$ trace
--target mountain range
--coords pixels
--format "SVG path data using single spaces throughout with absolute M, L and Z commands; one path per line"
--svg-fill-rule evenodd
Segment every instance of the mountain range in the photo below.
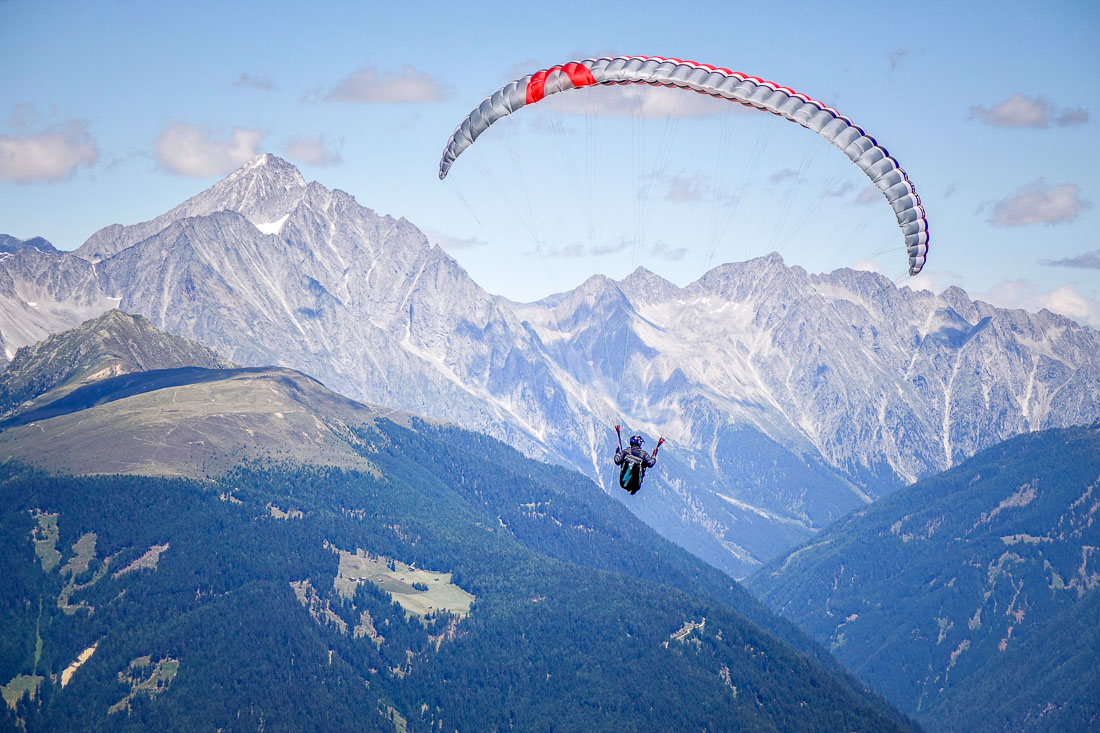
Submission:
M 766 608 L 723 573 L 665 540 L 579 473 L 532 460 L 490 437 L 345 399 L 293 369 L 225 366 L 207 349 L 156 330 L 143 318 L 114 311 L 18 352 L 0 387 L 18 384 L 21 399 L 0 426 L 0 549 L 7 565 L 0 595 L 0 686 L 7 704 L 0 711 L 0 727 L 26 730 L 646 730 L 700 729 L 916 731 L 920 729 L 845 672 L 824 649 Z
M 578 469 L 612 492 L 614 425 L 668 439 L 660 464 L 628 506 L 660 533 L 738 578 L 812 535 L 826 524 L 906 483 L 954 465 L 979 450 L 1024 431 L 1087 423 L 1100 417 L 1100 333 L 1052 313 L 997 309 L 952 287 L 938 295 L 896 287 L 876 273 L 848 270 L 816 275 L 785 265 L 777 255 L 717 267 L 683 288 L 641 268 L 619 283 L 597 275 L 574 290 L 524 305 L 487 293 L 409 221 L 378 215 L 343 192 L 305 181 L 297 168 L 266 154 L 149 223 L 103 228 L 71 254 L 24 246 L 0 259 L 0 334 L 6 354 L 116 307 L 142 315 L 157 327 L 204 344 L 244 367 L 275 364 L 306 372 L 346 396 L 452 422 L 506 441 L 529 455 Z
M 1044 431 L 1020 436 L 985 450 L 948 471 L 899 490 L 827 528 L 810 542 L 769 563 L 745 581 L 768 605 L 813 635 L 864 681 L 934 731 L 1095 730 L 1100 723 L 1100 568 L 1097 553 L 1100 539 L 1100 423 L 1089 426 Z

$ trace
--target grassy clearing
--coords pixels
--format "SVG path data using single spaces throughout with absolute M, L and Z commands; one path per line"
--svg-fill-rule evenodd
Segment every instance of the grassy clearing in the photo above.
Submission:
M 168 542 L 161 545 L 154 545 L 140 557 L 124 568 L 114 573 L 112 577 L 117 578 L 126 573 L 138 570 L 151 569 L 155 570 L 158 564 L 160 555 L 169 549 L 170 545 Z
M 17 702 L 23 694 L 29 691 L 30 697 L 34 697 L 40 684 L 45 677 L 36 675 L 19 675 L 6 685 L 0 686 L 0 690 L 4 699 L 8 706 L 14 709 Z
M 394 725 L 395 733 L 407 733 L 407 721 L 394 707 L 387 705 L 383 705 L 382 711 L 382 715 Z
M 60 681 L 62 689 L 69 684 L 73 675 L 94 653 L 98 646 L 98 642 L 86 649 L 62 672 Z
M 299 581 L 291 581 L 290 585 L 300 603 L 309 610 L 312 617 L 319 623 L 326 623 L 335 627 L 343 634 L 347 635 L 347 623 L 337 614 L 332 610 L 329 599 L 321 597 L 312 585 L 310 579 Z
M 68 575 L 69 580 L 58 596 L 58 605 L 65 613 L 70 615 L 75 614 L 79 608 L 86 608 L 90 611 L 95 609 L 83 601 L 73 605 L 69 603 L 74 593 L 94 585 L 107 574 L 111 563 L 118 553 L 104 559 L 101 565 L 86 583 L 77 583 L 76 579 L 87 572 L 96 557 L 95 551 L 97 536 L 93 531 L 85 534 L 73 545 L 74 555 L 61 570 L 62 575 Z
M 177 674 L 180 663 L 178 659 L 166 658 L 159 661 L 152 665 L 151 656 L 147 655 L 133 660 L 126 671 L 119 673 L 118 677 L 121 682 L 131 684 L 131 693 L 108 709 L 108 714 L 129 710 L 130 702 L 138 695 L 143 694 L 153 697 L 165 690 Z M 154 667 L 149 671 L 150 666 Z
M 366 637 L 371 639 L 376 645 L 380 645 L 384 641 L 384 637 L 378 633 L 373 623 L 373 619 L 368 611 L 362 610 L 360 617 L 360 623 L 355 626 L 353 632 L 353 638 L 359 638 Z
M 58 513 L 44 513 L 36 510 L 34 517 L 38 524 L 32 531 L 32 538 L 34 542 L 36 555 L 40 561 L 44 572 L 50 572 L 61 562 L 61 553 L 55 548 L 59 538 Z
M 37 668 L 42 657 L 43 645 L 44 642 L 41 633 L 42 603 L 42 599 L 40 596 L 39 601 L 39 609 L 37 618 L 35 635 L 36 635 L 34 658 L 33 662 L 34 664 L 33 674 L 37 674 Z
M 697 645 L 701 643 L 698 637 L 688 638 L 694 631 L 699 630 L 700 634 L 704 630 L 706 622 L 705 616 L 700 622 L 694 622 L 687 620 L 681 628 L 670 635 L 670 639 L 682 643 L 694 643 Z M 668 640 L 661 643 L 666 649 L 670 645 Z
M 97 536 L 93 531 L 81 536 L 72 548 L 75 554 L 61 569 L 61 573 L 74 578 L 87 571 L 95 555 Z
M 400 604 L 407 614 L 424 617 L 442 609 L 460 617 L 467 616 L 476 597 L 452 583 L 452 574 L 415 568 L 399 561 L 358 550 L 352 553 L 333 548 L 340 556 L 338 575 L 334 582 L 336 590 L 345 598 L 353 597 L 357 586 L 363 582 L 373 582 Z
M 285 511 L 274 505 L 269 503 L 267 507 L 271 516 L 277 519 L 299 519 L 304 517 L 304 513 L 301 511 L 296 509 L 292 509 Z

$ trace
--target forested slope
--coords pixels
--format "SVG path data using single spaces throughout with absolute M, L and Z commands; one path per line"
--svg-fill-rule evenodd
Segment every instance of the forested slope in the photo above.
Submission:
M 244 466 L 217 483 L 142 477 L 52 477 L 7 463 L 2 467 L 3 551 L 11 570 L 3 594 L 5 637 L 0 666 L 4 679 L 38 685 L 38 694 L 7 714 L 34 729 L 268 729 L 391 730 L 394 710 L 416 731 L 438 726 L 463 729 L 658 729 L 853 730 L 906 729 L 903 718 L 713 598 L 637 577 L 664 572 L 655 560 L 638 559 L 634 577 L 550 557 L 527 546 L 501 519 L 430 476 L 395 479 L 408 457 L 381 433 L 374 443 L 382 476 L 322 468 Z M 385 582 L 350 582 L 344 564 L 366 553 L 404 574 L 412 565 L 475 597 L 468 614 L 437 609 L 418 616 L 394 601 L 423 592 L 388 576 Z M 65 668 L 95 647 L 62 688 Z M 500 491 L 488 477 L 475 492 Z M 571 531 L 594 535 L 578 521 Z
M 1100 723 L 1100 633 L 1100 571 L 1096 549 L 1100 543 L 1100 425 L 1023 435 L 982 452 L 950 471 L 912 485 L 848 517 L 748 579 L 747 585 L 770 605 L 826 645 L 850 669 L 894 703 L 935 730 L 1090 730 Z

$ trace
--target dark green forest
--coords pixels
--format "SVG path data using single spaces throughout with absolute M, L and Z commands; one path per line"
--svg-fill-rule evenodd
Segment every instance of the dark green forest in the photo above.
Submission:
M 529 460 L 495 441 L 462 431 L 419 425 L 413 431 L 384 421 L 362 430 L 363 450 L 377 472 L 252 463 L 210 481 L 124 476 L 56 477 L 9 462 L 0 466 L 0 544 L 5 562 L 0 682 L 41 678 L 36 693 L 5 709 L 2 726 L 26 730 L 391 730 L 406 725 L 408 730 L 913 730 L 917 727 L 849 677 L 815 644 L 772 615 L 729 578 L 661 539 L 579 475 Z M 333 589 L 340 556 L 332 549 L 360 550 L 442 573 L 476 598 L 468 616 L 407 614 L 382 587 L 362 582 L 348 598 Z M 48 570 L 49 523 L 56 522 L 58 560 Z M 61 687 L 62 671 L 94 644 L 95 650 Z M 350 632 L 368 616 L 381 642 Z M 118 572 L 163 547 L 153 566 Z M 304 580 L 316 594 L 306 603 L 295 596 Z M 272 505 L 292 516 L 277 519 Z
M 1051 730 L 1094 730 L 1100 723 L 1100 575 L 1095 548 L 1100 545 L 1100 425 L 1025 434 L 981 452 L 951 470 L 909 486 L 832 525 L 807 544 L 774 561 L 746 581 L 771 607 L 801 625 L 878 692 L 934 730 L 957 731 Z

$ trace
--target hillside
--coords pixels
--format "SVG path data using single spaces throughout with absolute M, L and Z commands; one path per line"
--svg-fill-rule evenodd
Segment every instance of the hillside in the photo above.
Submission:
M 771 607 L 809 632 L 868 684 L 933 730 L 1091 730 L 1100 722 L 1100 634 L 1100 574 L 1095 547 L 1100 546 L 1100 527 L 1094 522 L 1100 503 L 1100 425 L 1024 435 L 982 452 L 948 472 L 906 488 L 838 522 L 806 544 L 765 567 L 745 582 Z
M 726 576 L 660 537 L 579 474 L 533 461 L 491 438 L 346 401 L 307 377 L 282 369 L 211 369 L 180 367 L 101 378 L 32 413 L 0 434 L 0 451 L 18 446 L 53 475 L 8 459 L 0 465 L 0 550 L 8 561 L 0 613 L 6 631 L 0 650 L 0 682 L 27 729 L 311 729 L 344 730 L 445 729 L 662 729 L 743 727 L 764 730 L 912 730 L 916 728 L 851 678 L 816 644 L 768 611 Z M 292 395 L 302 418 L 326 426 L 339 454 L 283 432 L 268 403 Z M 155 437 L 161 424 L 204 434 L 188 456 L 173 456 Z M 131 462 L 131 476 L 72 476 L 107 470 L 99 454 L 108 440 Z M 268 453 L 230 454 L 241 433 Z M 204 478 L 166 478 L 197 460 Z M 255 419 L 225 433 L 219 427 L 252 414 Z M 233 461 L 212 471 L 215 449 Z
M 912 730 L 901 718 L 720 603 L 654 582 L 553 559 L 525 547 L 490 516 L 428 476 L 403 476 L 408 457 L 385 452 L 382 478 L 336 471 L 242 469 L 216 484 L 142 477 L 52 478 L 0 466 L 7 579 L 2 602 L 5 639 L 0 668 L 9 686 L 35 686 L 39 696 L 14 710 L 35 729 L 266 729 L 391 730 L 394 712 L 412 729 L 612 730 L 750 728 L 754 730 Z M 395 571 L 374 580 L 359 580 L 369 559 Z M 404 577 L 412 565 L 428 572 L 423 591 Z M 535 504 L 544 497 L 526 492 L 515 499 Z M 456 605 L 455 595 L 472 597 L 473 606 Z M 419 594 L 421 613 L 407 611 Z
M 52 402 L 85 385 L 110 377 L 151 370 L 189 366 L 213 369 L 232 367 L 232 363 L 206 347 L 159 330 L 140 316 L 131 316 L 113 308 L 76 328 L 19 349 L 7 369 L 0 373 L 0 419 L 33 410 L 37 406 Z
M 306 372 L 351 398 L 411 411 L 492 435 L 536 456 L 582 471 L 614 497 L 608 465 L 616 425 L 670 439 L 660 468 L 629 507 L 651 527 L 738 578 L 837 519 L 905 483 L 950 467 L 976 451 L 1024 431 L 1084 424 L 1100 419 L 1100 334 L 1057 315 L 994 308 L 953 287 L 938 295 L 896 286 L 878 274 L 843 269 L 816 275 L 788 265 L 777 255 L 718 266 L 682 288 L 642 268 L 620 282 L 596 275 L 566 293 L 522 305 L 489 294 L 411 222 L 374 212 L 344 192 L 308 181 L 288 162 L 265 154 L 151 221 L 104 227 L 73 253 L 50 253 L 28 246 L 0 259 L 0 335 L 7 354 L 113 307 L 141 314 L 159 328 L 207 345 L 242 366 L 278 365 Z

